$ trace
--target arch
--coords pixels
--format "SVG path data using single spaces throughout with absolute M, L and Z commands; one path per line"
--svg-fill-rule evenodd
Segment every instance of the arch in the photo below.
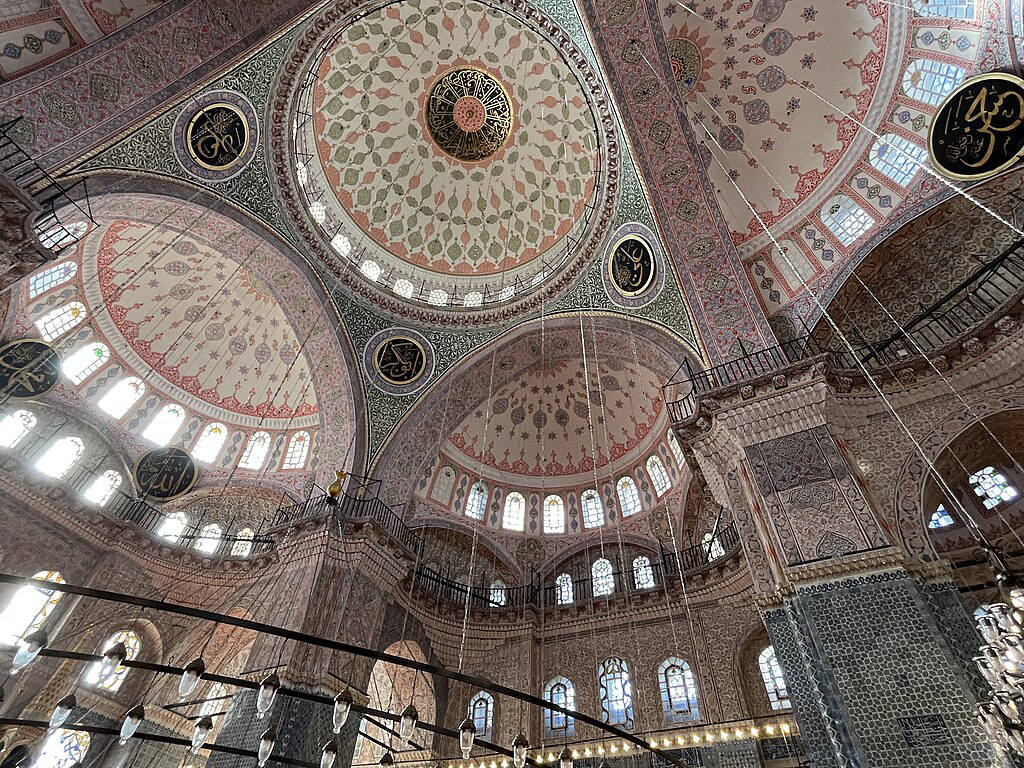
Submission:
M 572 578 L 568 572 L 562 572 L 555 579 L 555 596 L 557 605 L 567 605 L 574 603 L 574 587 Z
M 0 422 L 0 447 L 7 448 L 14 448 L 33 430 L 37 423 L 37 418 L 34 413 L 26 409 L 20 409 L 6 415 Z
M 506 606 L 508 601 L 507 586 L 501 579 L 495 579 L 490 585 L 488 595 L 488 601 L 491 606 L 500 607 Z
M 51 443 L 35 463 L 35 468 L 42 473 L 56 479 L 62 479 L 78 461 L 84 452 L 84 441 L 78 436 L 65 436 Z
M 101 342 L 91 342 L 74 351 L 64 362 L 62 366 L 62 371 L 76 386 L 81 383 L 110 360 L 111 355 L 109 347 Z
M 569 710 L 575 710 L 576 706 L 575 697 L 575 690 L 571 681 L 566 676 L 558 675 L 549 680 L 544 687 L 543 695 L 544 699 L 551 703 Z M 575 735 L 574 718 L 563 713 L 550 709 L 545 709 L 543 714 L 545 736 L 549 738 L 570 737 Z
M 686 466 L 685 455 L 673 430 L 669 429 L 667 436 L 668 443 L 672 454 L 681 471 Z
M 43 270 L 35 272 L 29 279 L 29 298 L 33 299 L 50 290 L 74 278 L 78 270 L 77 262 L 69 259 L 58 263 Z
M 773 710 L 779 710 L 791 708 L 787 685 L 783 673 L 782 669 L 773 646 L 769 645 L 762 650 L 758 657 L 758 664 L 769 700 Z
M 465 507 L 465 515 L 479 521 L 483 521 L 485 517 L 486 505 L 488 494 L 487 485 L 482 480 L 478 480 L 472 485 Z
M 167 516 L 157 531 L 157 535 L 175 544 L 181 537 L 189 523 L 188 515 L 181 511 L 177 511 Z
M 223 537 L 223 529 L 218 523 L 209 523 L 202 527 L 196 537 L 193 545 L 196 550 L 209 554 L 215 553 L 219 547 Z
M 83 495 L 86 500 L 101 507 L 105 506 L 122 483 L 123 479 L 121 474 L 114 470 L 107 470 L 101 475 L 97 476 L 84 493 Z
M 660 458 L 656 455 L 651 455 L 647 460 L 645 466 L 658 497 L 664 495 L 671 487 L 671 482 L 664 466 Z
M 592 593 L 594 597 L 605 596 L 612 594 L 615 590 L 615 586 L 613 570 L 611 563 L 608 559 L 602 557 L 594 561 L 591 568 Z
M 696 683 L 690 665 L 685 661 L 676 657 L 669 657 L 658 666 L 658 681 L 662 704 L 663 718 L 666 724 L 694 721 L 700 719 L 697 697 Z
M 232 545 L 230 552 L 231 556 L 236 557 L 246 557 L 251 553 L 253 545 L 254 533 L 253 529 L 249 527 L 244 527 L 235 534 L 236 539 Z
M 903 75 L 902 90 L 907 97 L 936 108 L 966 77 L 965 69 L 949 63 L 927 58 L 919 58 L 911 61 Z
M 544 508 L 543 527 L 544 533 L 562 534 L 565 530 L 565 509 L 563 500 L 561 496 L 556 494 L 550 494 L 544 500 Z
M 304 468 L 308 456 L 310 444 L 310 435 L 308 431 L 303 430 L 293 434 L 288 444 L 288 447 L 282 462 L 282 469 L 287 470 Z
M 580 497 L 583 515 L 584 528 L 591 528 L 603 526 L 605 521 L 603 507 L 598 492 L 594 489 L 589 488 L 584 490 Z
M 477 731 L 477 737 L 487 740 L 491 739 L 493 735 L 494 715 L 494 697 L 486 691 L 479 691 L 470 699 L 467 709 L 467 717 L 473 721 Z
M 823 224 L 837 239 L 843 246 L 850 246 L 862 236 L 876 223 L 873 217 L 849 196 L 845 195 L 836 195 L 820 210 L 820 218 Z
M 171 442 L 186 418 L 186 414 L 183 407 L 174 403 L 166 405 L 156 414 L 142 433 L 144 438 L 160 446 L 164 446 Z
M 649 558 L 645 555 L 640 555 L 634 558 L 632 565 L 633 580 L 635 588 L 639 590 L 654 588 L 656 586 L 654 576 L 653 569 Z
M 869 164 L 900 186 L 906 188 L 927 160 L 927 152 L 923 146 L 897 134 L 886 133 L 874 142 L 869 153 Z
M 633 696 L 631 680 L 627 662 L 620 657 L 610 657 L 600 663 L 598 669 L 599 697 L 601 705 L 601 720 L 609 725 L 619 725 L 627 729 L 632 729 L 634 725 Z
M 16 591 L 8 604 L 0 614 L 0 645 L 14 646 L 24 636 L 43 627 L 62 597 L 64 593 L 30 584 L 21 587 Z M 32 578 L 60 583 L 65 583 L 60 571 L 42 571 L 34 574 Z
M 86 683 L 112 692 L 119 691 L 130 669 L 123 665 L 119 665 L 106 676 L 101 677 L 102 662 L 96 661 L 88 669 L 85 679 Z M 138 635 L 133 630 L 120 630 L 108 638 L 99 653 L 105 653 L 118 643 L 123 643 L 126 650 L 126 660 L 133 660 L 137 658 L 141 650 L 141 641 Z
M 112 386 L 99 401 L 97 405 L 103 411 L 117 419 L 122 418 L 141 398 L 144 394 L 146 389 L 144 382 L 136 376 L 130 376 L 119 380 L 113 387 Z
M 223 423 L 215 422 L 206 426 L 195 443 L 191 453 L 196 460 L 206 463 L 211 463 L 217 458 L 227 437 L 227 429 Z
M 417 710 L 420 718 L 429 722 L 436 722 L 436 704 L 433 677 L 408 668 L 377 660 L 371 669 L 367 688 L 368 706 L 379 710 L 400 712 L 408 704 L 413 704 Z M 383 650 L 389 654 L 425 663 L 427 658 L 419 643 L 409 640 L 403 640 L 391 644 Z M 383 748 L 374 743 L 371 738 L 364 738 L 359 746 L 355 761 L 360 763 L 377 762 L 383 753 Z M 384 743 L 390 742 L 390 735 L 375 724 L 364 720 L 362 727 L 366 734 Z
M 724 548 L 719 538 L 710 532 L 706 532 L 702 538 L 702 547 L 706 554 L 707 561 L 711 562 L 725 556 Z
M 632 477 L 627 475 L 620 478 L 616 484 L 616 490 L 619 503 L 619 507 L 623 517 L 628 517 L 640 511 L 641 505 L 639 494 L 635 483 Z
M 271 438 L 269 433 L 265 431 L 257 431 L 250 436 L 238 464 L 239 467 L 245 469 L 258 470 L 262 469 L 270 449 Z
M 54 341 L 85 320 L 87 313 L 86 307 L 81 302 L 70 302 L 48 312 L 39 318 L 35 323 L 43 340 L 49 342 Z
M 521 493 L 514 491 L 506 495 L 502 526 L 505 530 L 524 531 L 525 521 L 525 499 Z

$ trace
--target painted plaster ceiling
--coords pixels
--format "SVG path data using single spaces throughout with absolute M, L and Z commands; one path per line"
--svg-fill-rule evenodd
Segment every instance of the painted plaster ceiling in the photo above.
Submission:
M 581 55 L 550 40 L 551 29 L 501 7 L 469 2 L 430 3 L 406 0 L 342 22 L 315 47 L 307 78 L 294 94 L 296 109 L 290 173 L 308 233 L 315 239 L 319 256 L 334 272 L 358 276 L 359 288 L 391 309 L 418 308 L 421 319 L 445 310 L 477 323 L 496 307 L 503 309 L 560 285 L 586 261 L 585 242 L 604 233 L 610 166 L 598 139 L 611 120 L 605 103 L 594 100 L 594 79 Z

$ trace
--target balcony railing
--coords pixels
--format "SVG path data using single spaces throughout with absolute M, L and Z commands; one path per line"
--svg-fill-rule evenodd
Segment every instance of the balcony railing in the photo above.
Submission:
M 923 353 L 929 355 L 989 322 L 1013 302 L 1024 298 L 1024 239 L 1020 239 L 989 261 L 983 264 L 953 289 L 902 325 L 902 329 L 882 340 L 859 344 L 853 352 L 824 345 L 810 334 L 768 348 L 752 351 L 734 360 L 699 371 L 693 370 L 689 359 L 685 359 L 663 390 L 671 420 L 677 424 L 694 416 L 699 398 L 711 391 L 737 386 L 784 371 L 788 366 L 818 357 L 828 362 L 834 370 L 889 369 L 906 364 Z

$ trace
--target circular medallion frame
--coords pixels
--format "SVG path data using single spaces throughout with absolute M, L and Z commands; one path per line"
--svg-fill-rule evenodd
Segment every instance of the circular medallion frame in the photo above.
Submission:
M 378 389 L 396 396 L 416 394 L 431 380 L 434 371 L 435 357 L 432 345 L 421 333 L 405 327 L 391 327 L 378 332 L 367 342 L 363 352 L 364 369 L 372 382 Z
M 259 121 L 255 108 L 245 96 L 234 91 L 216 90 L 202 94 L 186 106 L 178 115 L 173 124 L 171 142 L 175 157 L 182 168 L 192 176 L 210 182 L 225 181 L 235 177 L 245 169 L 255 156 L 259 143 Z M 218 163 L 218 158 L 230 160 Z
M 493 74 L 479 67 L 462 66 L 450 68 L 436 77 L 428 91 L 424 107 L 423 121 L 435 146 L 446 155 L 466 164 L 484 162 L 500 151 L 512 134 L 515 123 L 513 103 L 506 86 Z
M 636 309 L 647 305 L 657 297 L 664 286 L 667 263 L 657 235 L 647 227 L 637 222 L 630 222 L 620 227 L 610 239 L 603 258 L 601 270 L 602 280 L 606 293 L 611 301 L 618 306 L 627 309 Z M 618 260 L 621 266 L 627 258 L 631 269 L 630 282 L 625 285 L 621 285 L 621 271 L 616 269 Z
M 1015 75 L 999 72 L 990 72 L 970 78 L 959 85 L 945 98 L 936 111 L 929 128 L 927 146 L 929 158 L 934 168 L 945 177 L 963 181 L 979 181 L 999 174 L 1024 158 L 1024 79 Z M 999 149 L 1000 139 L 1011 140 L 1010 148 Z M 1006 115 L 1001 114 L 1005 102 Z
M 136 487 L 144 497 L 168 500 L 176 498 L 190 491 L 198 480 L 198 469 L 190 454 L 182 449 L 175 447 L 164 447 L 151 450 L 143 454 L 132 467 L 132 476 Z
M 30 399 L 41 396 L 57 385 L 61 371 L 61 362 L 59 354 L 47 343 L 38 339 L 19 339 L 0 346 L 0 391 L 14 399 Z

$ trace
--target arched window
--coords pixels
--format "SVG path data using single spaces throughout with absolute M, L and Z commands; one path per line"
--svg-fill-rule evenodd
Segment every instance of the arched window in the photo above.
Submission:
M 655 587 L 654 575 L 650 560 L 646 555 L 641 555 L 636 557 L 633 561 L 632 567 L 634 583 L 637 589 L 649 589 Z
M 774 648 L 770 645 L 762 650 L 758 658 L 758 664 L 769 700 L 773 710 L 787 709 L 791 707 L 786 682 Z
M 292 436 L 287 449 L 282 465 L 282 469 L 299 469 L 305 466 L 310 444 L 310 434 L 306 431 L 299 431 Z
M 104 678 L 100 678 L 102 662 L 96 661 L 90 667 L 85 679 L 87 683 L 113 692 L 119 690 L 128 672 L 128 668 L 121 665 Z M 100 653 L 104 653 L 120 642 L 124 644 L 126 651 L 126 660 L 133 660 L 138 657 L 141 647 L 141 643 L 136 633 L 130 630 L 122 630 L 109 637 Z
M 582 506 L 584 527 L 589 528 L 598 527 L 604 525 L 604 517 L 603 508 L 600 499 L 596 490 L 592 489 L 587 489 L 581 495 L 581 502 Z
M 913 6 L 916 13 L 921 16 L 936 17 L 942 17 L 966 20 L 974 19 L 975 12 L 975 0 L 914 0 Z
M 592 590 L 595 597 L 610 595 L 614 592 L 614 577 L 611 563 L 605 558 L 598 558 L 592 565 Z
M 157 531 L 157 535 L 173 543 L 177 542 L 180 538 L 188 524 L 188 516 L 183 512 L 179 511 L 167 516 L 160 527 Z
M 670 449 L 680 469 L 682 469 L 685 465 L 685 455 L 673 431 L 670 429 L 667 435 Z
M 21 441 L 35 426 L 37 422 L 36 416 L 30 411 L 22 409 L 8 414 L 0 421 L 0 447 L 9 448 L 16 447 Z
M 246 557 L 251 553 L 253 545 L 254 532 L 251 528 L 247 527 L 238 531 L 236 535 L 236 539 L 232 545 L 230 555 L 236 557 Z
M 145 391 L 145 385 L 138 377 L 128 377 L 120 380 L 104 394 L 98 403 L 99 408 L 115 418 L 122 418 L 127 412 L 143 395 Z
M 210 523 L 201 528 L 194 542 L 194 548 L 199 551 L 210 554 L 215 552 L 220 545 L 223 533 L 222 527 L 215 523 Z
M 46 450 L 35 463 L 35 468 L 42 473 L 57 479 L 63 478 L 79 459 L 84 451 L 84 443 L 81 438 L 74 436 L 67 436 L 54 441 Z
M 86 318 L 87 311 L 84 305 L 78 302 L 72 302 L 56 308 L 45 314 L 35 322 L 42 338 L 47 342 L 55 340 L 80 323 Z
M 658 456 L 652 455 L 647 459 L 646 466 L 647 472 L 651 479 L 657 495 L 660 496 L 670 489 L 671 483 L 663 464 Z
M 875 168 L 904 188 L 908 185 L 928 157 L 925 148 L 901 136 L 890 133 L 881 136 L 873 145 L 869 154 L 869 162 Z
M 928 525 L 929 529 L 938 529 L 952 526 L 955 522 L 941 502 L 932 515 Z
M 465 510 L 465 514 L 470 517 L 479 521 L 484 521 L 486 504 L 488 493 L 486 484 L 481 481 L 477 481 L 471 488 L 466 504 Z
M 101 507 L 106 505 L 121 484 L 123 479 L 120 473 L 114 470 L 107 470 L 101 475 L 96 477 L 85 492 L 84 497 L 86 500 Z
M 214 461 L 219 453 L 227 437 L 227 428 L 221 423 L 212 423 L 207 425 L 197 440 L 192 451 L 193 457 L 198 461 L 209 463 Z
M 557 495 L 548 495 L 544 501 L 544 533 L 564 533 L 565 527 L 565 522 L 564 503 L 561 497 Z
M 523 531 L 525 523 L 525 500 L 522 494 L 516 492 L 512 492 L 507 495 L 504 508 L 503 523 L 503 528 L 516 531 Z
M 491 606 L 502 607 L 507 604 L 507 585 L 500 579 L 495 579 L 490 586 L 488 596 L 489 602 Z
M 494 699 L 487 691 L 480 691 L 470 699 L 468 707 L 468 716 L 475 724 L 477 738 L 491 740 L 493 729 Z
M 80 348 L 70 355 L 63 364 L 62 371 L 76 385 L 81 383 L 110 359 L 110 350 L 106 345 L 100 342 L 91 342 Z
M 208 715 L 212 717 L 222 714 L 226 711 L 229 704 L 229 694 L 226 685 L 222 683 L 214 683 L 210 688 L 200 708 L 199 713 L 200 717 Z
M 48 734 L 31 768 L 69 768 L 83 761 L 90 744 L 90 736 L 88 732 L 60 729 Z
M 702 538 L 702 546 L 706 554 L 708 563 L 725 556 L 724 549 L 718 537 L 714 537 L 710 532 L 706 532 Z
M 30 584 L 18 589 L 7 606 L 0 615 L 0 644 L 11 646 L 16 645 L 22 637 L 42 627 L 63 595 L 62 592 Z M 62 584 L 66 582 L 58 571 L 36 572 L 32 578 Z
M 996 471 L 993 466 L 988 466 L 977 471 L 969 477 L 969 482 L 973 488 L 976 495 L 980 497 L 986 509 L 991 509 L 1003 502 L 1008 502 L 1018 497 L 1019 493 L 1015 487 L 1009 484 L 1005 475 Z
M 164 446 L 170 442 L 178 431 L 185 418 L 185 411 L 181 406 L 174 404 L 168 404 L 162 408 L 150 422 L 143 433 L 143 437 L 157 445 Z
M 567 605 L 574 602 L 573 582 L 571 576 L 567 573 L 563 572 L 556 577 L 555 582 L 555 596 L 557 605 Z
M 938 106 L 964 79 L 966 72 L 963 68 L 947 63 L 925 58 L 912 60 L 903 76 L 902 88 L 905 94 L 910 98 L 931 106 Z
M 77 273 L 77 263 L 71 260 L 58 263 L 32 275 L 29 282 L 29 299 L 34 298 L 51 289 L 72 279 Z
M 627 729 L 632 729 L 634 723 L 633 712 L 632 689 L 627 663 L 623 659 L 614 657 L 605 660 L 598 666 L 599 690 L 602 709 L 602 721 L 612 725 L 621 725 Z
M 696 686 L 691 668 L 688 663 L 675 657 L 670 657 L 661 663 L 658 669 L 658 677 L 665 723 L 676 723 L 696 720 L 700 718 L 697 700 Z
M 247 443 L 239 462 L 239 467 L 245 469 L 258 470 L 262 468 L 266 460 L 269 450 L 271 439 L 269 433 L 262 431 L 252 433 Z
M 640 511 L 640 501 L 638 492 L 632 477 L 624 476 L 617 481 L 616 487 L 621 513 L 623 517 L 630 516 Z
M 822 222 L 836 237 L 844 245 L 849 246 L 869 230 L 875 223 L 874 219 L 859 205 L 847 195 L 840 195 L 835 197 L 825 206 L 821 210 L 820 214 Z
M 555 676 L 544 687 L 544 699 L 553 704 L 571 710 L 575 710 L 575 694 L 573 685 L 569 679 L 563 676 Z M 545 737 L 574 736 L 574 718 L 554 710 L 544 709 L 545 727 Z

